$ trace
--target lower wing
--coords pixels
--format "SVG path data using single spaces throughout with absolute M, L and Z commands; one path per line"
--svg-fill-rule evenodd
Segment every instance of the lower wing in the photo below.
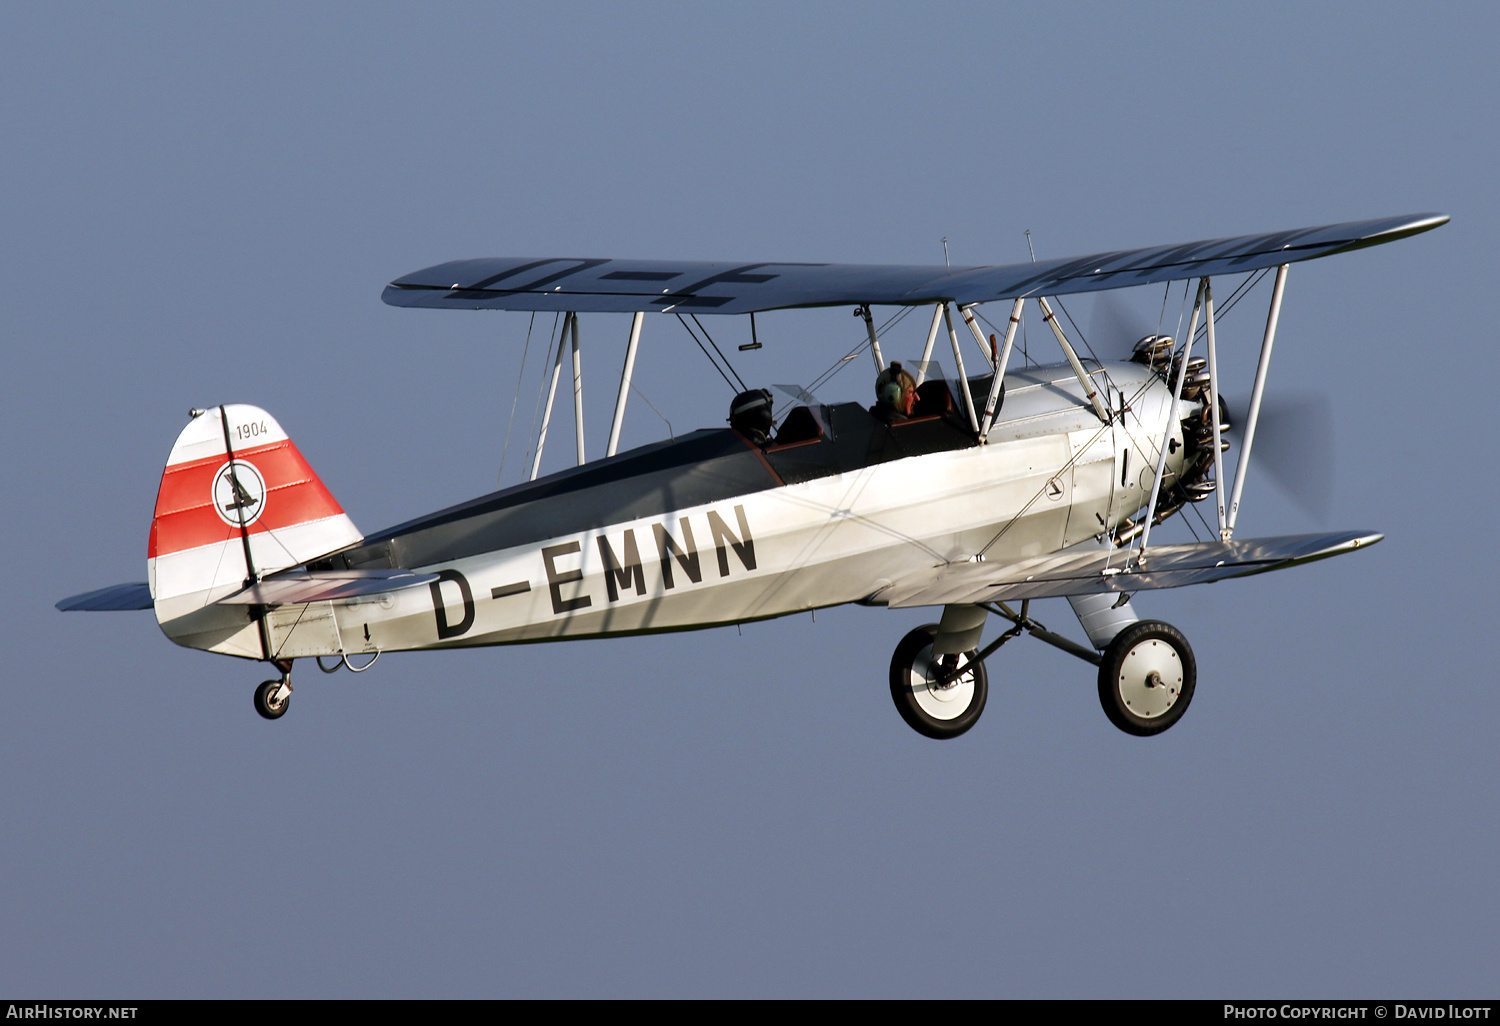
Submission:
M 1059 553 L 1006 564 L 971 562 L 945 565 L 899 580 L 871 597 L 894 607 L 961 604 L 1173 588 L 1272 571 L 1369 547 L 1384 538 L 1380 533 L 1350 532 L 1152 546 L 1144 555 L 1120 550 L 1095 550 Z

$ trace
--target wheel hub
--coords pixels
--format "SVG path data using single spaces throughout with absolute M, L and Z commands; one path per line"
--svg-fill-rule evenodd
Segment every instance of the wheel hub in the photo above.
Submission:
M 958 668 L 958 656 L 945 656 L 935 662 L 930 662 L 928 667 L 929 679 L 928 687 L 935 692 L 946 692 L 958 686 L 960 679 L 960 675 L 954 675 L 953 671 Z
M 1143 719 L 1154 719 L 1168 712 L 1178 700 L 1183 682 L 1183 667 L 1180 657 L 1172 645 L 1155 638 L 1147 638 L 1131 648 L 1122 660 L 1117 683 L 1121 699 L 1131 713 Z
M 968 709 L 973 700 L 975 690 L 973 673 L 967 671 L 953 678 L 942 679 L 944 674 L 950 670 L 943 657 L 933 658 L 930 647 L 920 652 L 914 661 L 908 677 L 916 703 L 928 715 L 941 720 L 955 719 Z

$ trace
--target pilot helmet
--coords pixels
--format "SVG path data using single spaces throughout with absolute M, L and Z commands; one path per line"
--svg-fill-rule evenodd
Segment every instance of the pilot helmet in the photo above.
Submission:
M 758 442 L 764 441 L 768 435 L 773 423 L 772 395 L 769 391 L 762 389 L 755 389 L 738 393 L 731 402 L 729 422 L 733 428 L 752 440 Z
M 893 361 L 888 367 L 881 371 L 876 380 L 875 388 L 877 400 L 880 404 L 898 409 L 902 407 L 904 393 L 916 390 L 916 381 L 909 372 L 905 370 L 899 361 Z

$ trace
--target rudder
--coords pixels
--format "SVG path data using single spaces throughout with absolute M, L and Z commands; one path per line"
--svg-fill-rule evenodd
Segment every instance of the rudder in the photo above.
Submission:
M 148 548 L 148 572 L 158 620 L 173 640 L 189 643 L 167 625 L 242 588 L 253 577 L 292 567 L 358 542 L 362 536 L 274 418 L 255 406 L 232 404 L 198 412 L 180 434 L 169 457 L 159 489 Z

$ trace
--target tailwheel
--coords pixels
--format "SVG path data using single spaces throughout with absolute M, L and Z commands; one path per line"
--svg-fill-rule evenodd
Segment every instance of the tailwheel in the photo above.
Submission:
M 1103 653 L 1098 676 L 1099 695 L 1105 714 L 1117 728 L 1134 736 L 1150 736 L 1167 730 L 1183 716 L 1192 698 L 1196 677 L 1196 664 L 1192 650 L 1182 633 L 1166 622 L 1148 620 L 1134 623 L 1122 630 L 1110 643 Z
M 944 671 L 955 669 L 975 655 L 972 651 L 962 655 L 934 656 L 931 650 L 938 626 L 930 623 L 908 633 L 897 646 L 892 658 L 890 673 L 891 692 L 898 711 L 909 726 L 925 736 L 936 739 L 954 738 L 967 731 L 980 717 L 987 699 L 987 679 L 984 663 L 974 663 L 954 678 L 944 679 Z
M 256 688 L 254 695 L 254 703 L 257 713 L 265 719 L 274 720 L 284 715 L 288 709 L 292 689 L 288 679 L 266 680 Z

